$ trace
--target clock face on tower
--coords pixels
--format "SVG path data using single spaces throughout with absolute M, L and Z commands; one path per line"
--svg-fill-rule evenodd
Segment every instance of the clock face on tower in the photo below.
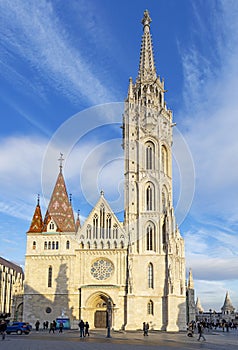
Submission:
M 95 279 L 100 280 L 105 280 L 111 277 L 112 273 L 113 273 L 114 269 L 113 263 L 109 260 L 105 259 L 99 259 L 95 261 L 94 261 L 92 265 L 91 266 L 91 271 L 90 269 L 91 274 Z

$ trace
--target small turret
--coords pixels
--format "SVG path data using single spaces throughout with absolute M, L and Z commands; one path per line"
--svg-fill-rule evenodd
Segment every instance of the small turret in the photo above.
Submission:
M 188 285 L 188 289 L 194 289 L 194 284 L 192 272 L 192 271 L 191 267 L 189 270 Z
M 78 212 L 76 222 L 76 233 L 80 227 L 81 228 L 80 218 L 79 214 L 80 210 L 78 210 Z
M 221 308 L 223 314 L 230 314 L 234 313 L 235 309 L 232 304 L 228 291 L 227 290 L 224 303 L 222 307 Z
M 199 297 L 197 297 L 196 304 L 196 314 L 200 314 L 204 312 L 204 310 L 201 304 Z
M 41 211 L 40 204 L 40 199 L 39 194 L 37 198 L 37 203 L 33 217 L 31 223 L 30 227 L 28 231 L 28 232 L 37 233 L 41 233 L 43 229 L 43 223 Z

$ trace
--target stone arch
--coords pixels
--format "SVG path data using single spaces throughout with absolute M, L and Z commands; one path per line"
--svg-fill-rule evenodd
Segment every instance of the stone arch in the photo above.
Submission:
M 107 308 L 108 300 L 111 299 L 113 305 L 113 301 L 110 295 L 102 291 L 97 291 L 89 296 L 86 300 L 83 309 L 82 319 L 88 321 L 90 325 L 90 328 L 106 328 L 107 316 Z M 112 326 L 113 324 L 113 312 L 112 314 Z

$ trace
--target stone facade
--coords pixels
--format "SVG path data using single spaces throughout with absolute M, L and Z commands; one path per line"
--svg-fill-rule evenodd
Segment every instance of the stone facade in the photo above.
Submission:
M 62 161 L 59 174 L 44 221 L 42 218 L 39 200 L 27 236 L 27 245 L 25 269 L 24 308 L 24 320 L 34 323 L 37 318 L 42 322 L 55 319 L 61 315 L 68 316 L 72 327 L 77 326 L 78 321 L 82 319 L 89 322 L 91 328 L 102 328 L 106 326 L 107 310 L 109 299 L 112 304 L 112 317 L 111 324 L 114 329 L 141 329 L 143 321 L 149 322 L 151 329 L 173 331 L 186 330 L 186 297 L 184 243 L 175 220 L 172 202 L 172 113 L 166 106 L 164 98 L 164 81 L 157 76 L 155 68 L 150 30 L 150 16 L 146 10 L 143 19 L 143 33 L 138 76 L 135 83 L 130 79 L 123 120 L 123 145 L 125 157 L 125 182 L 124 186 L 125 218 L 123 223 L 119 222 L 109 206 L 102 191 L 98 202 L 81 228 L 79 218 L 75 223 L 62 172 Z
M 21 267 L 1 257 L 0 258 L 0 318 L 4 318 L 8 317 L 14 320 L 22 320 L 23 300 L 23 285 L 24 275 L 23 271 Z

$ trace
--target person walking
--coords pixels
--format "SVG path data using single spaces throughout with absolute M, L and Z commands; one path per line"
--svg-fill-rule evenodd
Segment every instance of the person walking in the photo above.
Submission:
M 51 330 L 54 334 L 55 326 L 54 328 L 54 324 L 55 323 L 51 322 L 50 323 L 49 333 L 51 333 Z
M 198 332 L 199 336 L 197 340 L 200 341 L 200 337 L 201 339 L 202 337 L 205 342 L 206 340 L 203 333 L 204 333 L 204 328 L 202 324 L 202 323 L 199 322 L 197 326 L 198 328 Z
M 143 334 L 144 336 L 148 336 L 148 331 L 149 327 L 148 323 L 144 322 L 143 323 Z
M 88 335 L 89 337 L 89 324 L 87 320 L 85 323 L 85 331 L 84 336 Z
M 84 337 L 85 336 L 84 331 L 84 329 L 85 325 L 83 320 L 80 320 L 79 324 L 78 324 L 80 332 L 80 337 Z
M 60 321 L 59 326 L 59 333 L 63 333 L 63 323 L 64 322 Z
M 36 331 L 38 332 L 39 330 L 40 323 L 38 319 L 35 324 Z
M 0 333 L 2 336 L 2 340 L 6 339 L 5 338 L 7 326 L 7 324 L 5 320 L 2 320 L 0 324 Z

